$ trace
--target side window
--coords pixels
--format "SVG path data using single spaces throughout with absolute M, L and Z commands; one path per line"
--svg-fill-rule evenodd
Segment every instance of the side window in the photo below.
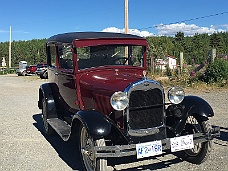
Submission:
M 47 51 L 48 49 L 48 58 L 47 62 L 48 66 L 55 67 L 56 67 L 56 46 L 48 46 L 47 49 L 48 47 Z
M 90 62 L 91 63 L 90 61 L 89 63 L 90 59 L 90 48 L 88 47 L 84 47 L 82 48 L 78 48 L 77 51 L 77 55 L 78 67 L 79 71 L 81 69 L 90 68 L 91 66 Z
M 71 51 L 71 45 L 67 45 L 65 46 L 61 46 L 58 48 L 59 54 L 59 58 L 60 68 L 67 69 L 73 69 L 73 64 L 72 55 L 73 55 Z
M 51 66 L 56 67 L 56 46 L 51 46 L 50 49 L 51 62 Z

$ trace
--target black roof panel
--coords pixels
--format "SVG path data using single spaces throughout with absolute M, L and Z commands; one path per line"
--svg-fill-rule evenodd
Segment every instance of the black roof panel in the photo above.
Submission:
M 48 39 L 47 38 L 47 42 L 58 42 L 67 43 L 71 43 L 76 39 L 93 39 L 106 38 L 110 38 L 110 39 L 114 38 L 137 39 L 145 39 L 143 38 L 135 35 L 127 34 L 118 33 L 102 32 L 71 32 L 67 33 L 59 34 L 53 36 Z

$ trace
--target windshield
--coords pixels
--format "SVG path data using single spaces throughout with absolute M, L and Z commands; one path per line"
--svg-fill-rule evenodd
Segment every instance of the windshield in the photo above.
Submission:
M 47 67 L 47 64 L 38 64 L 37 66 L 38 68 Z
M 122 65 L 139 66 L 143 67 L 143 58 L 144 50 L 145 50 L 144 46 L 139 46 L 111 45 L 103 45 L 101 46 L 95 46 L 87 47 L 77 48 L 78 68 L 79 70 L 82 69 L 94 67 L 104 66 L 109 65 Z

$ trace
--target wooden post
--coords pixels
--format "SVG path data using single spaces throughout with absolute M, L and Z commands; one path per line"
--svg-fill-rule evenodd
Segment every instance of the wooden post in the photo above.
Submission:
M 151 59 L 151 70 L 152 74 L 154 74 L 155 66 L 154 60 L 154 56 L 152 56 Z
M 183 52 L 180 52 L 180 73 L 182 73 L 183 69 L 183 59 L 184 61 L 183 56 Z
M 216 56 L 216 49 L 212 49 L 211 53 L 212 51 L 211 56 L 211 60 L 209 60 L 213 63 Z

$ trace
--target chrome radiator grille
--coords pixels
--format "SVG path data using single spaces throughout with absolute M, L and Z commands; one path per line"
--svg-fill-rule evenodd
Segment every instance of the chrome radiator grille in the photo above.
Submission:
M 141 90 L 137 90 L 131 91 L 129 99 L 129 118 L 128 122 L 130 127 L 130 129 L 144 129 L 156 127 L 163 125 L 164 119 L 164 110 L 163 99 L 163 95 L 162 91 L 158 88 L 153 88 L 155 89 Z

